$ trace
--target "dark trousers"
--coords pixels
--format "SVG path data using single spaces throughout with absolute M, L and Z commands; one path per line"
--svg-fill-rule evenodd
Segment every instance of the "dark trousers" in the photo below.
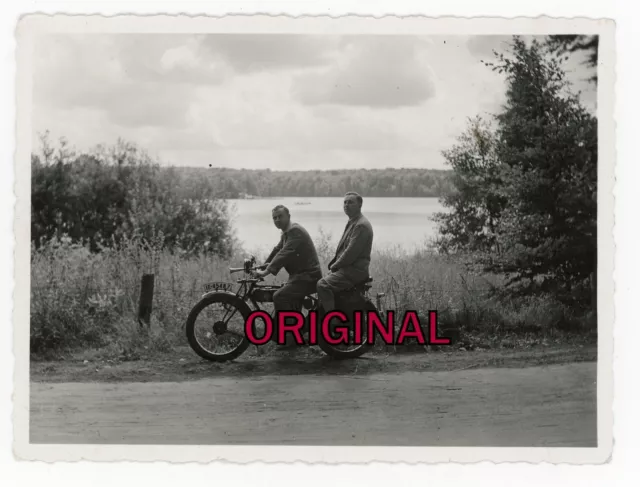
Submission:
M 316 286 L 319 279 L 312 276 L 301 275 L 303 276 L 291 276 L 285 285 L 276 291 L 273 296 L 274 311 L 301 311 L 303 299 L 307 296 L 316 292 Z
M 273 296 L 274 310 L 274 325 L 277 326 L 276 315 L 277 311 L 301 311 L 304 298 L 309 295 L 316 293 L 316 288 L 317 282 L 321 276 L 299 275 L 297 276 L 291 276 L 286 284 L 275 292 Z M 307 324 L 306 322 L 302 329 L 302 332 L 307 332 Z
M 335 293 L 349 289 L 365 278 L 358 279 L 349 275 L 341 269 L 327 275 L 317 283 L 317 291 L 319 300 L 325 312 L 329 312 L 335 310 Z

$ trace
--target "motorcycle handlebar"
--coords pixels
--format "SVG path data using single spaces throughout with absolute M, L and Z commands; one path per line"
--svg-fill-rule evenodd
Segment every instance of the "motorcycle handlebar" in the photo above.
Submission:
M 255 282 L 255 283 L 264 281 L 264 278 L 258 277 L 254 277 L 256 278 L 243 279 L 239 279 L 236 281 L 240 283 L 243 282 Z
M 245 267 L 231 267 L 230 266 L 229 271 L 231 274 L 245 271 Z M 254 271 L 260 270 L 264 270 L 266 267 L 266 265 L 260 265 L 262 266 L 257 266 L 250 269 L 249 268 L 249 273 L 256 272 Z

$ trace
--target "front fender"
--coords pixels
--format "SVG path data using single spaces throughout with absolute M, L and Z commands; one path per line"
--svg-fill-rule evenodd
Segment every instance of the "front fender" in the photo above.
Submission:
M 238 298 L 237 294 L 229 291 L 221 290 L 213 290 L 215 291 L 210 291 L 206 293 L 204 293 L 201 297 L 201 299 L 204 299 L 214 295 L 223 295 L 232 296 Z
M 243 300 L 235 294 L 227 291 L 217 290 L 219 291 L 214 291 L 204 294 L 198 302 L 192 309 L 187 319 L 187 323 L 191 319 L 195 319 L 195 316 L 205 307 L 213 303 L 221 303 L 230 305 L 236 308 L 242 315 L 245 320 L 252 312 L 251 307 Z
M 237 307 L 242 308 L 246 308 L 250 314 L 254 310 L 253 307 L 257 310 L 259 309 L 258 305 L 253 301 L 252 302 L 250 294 L 249 296 L 249 300 L 247 301 L 241 299 L 237 294 L 230 291 L 218 290 L 214 291 L 211 291 L 202 295 L 201 297 L 201 301 L 204 300 L 209 299 L 213 297 L 222 295 L 227 297 L 233 301 Z

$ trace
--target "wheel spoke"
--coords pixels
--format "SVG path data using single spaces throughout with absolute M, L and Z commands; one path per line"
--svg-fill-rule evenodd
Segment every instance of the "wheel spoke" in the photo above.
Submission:
M 212 360 L 221 360 L 234 354 L 242 347 L 246 347 L 246 338 L 243 333 L 244 327 L 243 312 L 232 303 L 228 302 L 229 298 L 225 296 L 213 297 L 200 311 L 196 316 L 191 318 L 191 325 L 187 332 L 193 342 L 192 347 L 200 354 Z

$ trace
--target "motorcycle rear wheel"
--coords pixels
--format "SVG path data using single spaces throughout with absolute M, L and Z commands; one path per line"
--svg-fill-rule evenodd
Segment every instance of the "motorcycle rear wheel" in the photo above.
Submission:
M 362 313 L 363 317 L 361 329 L 362 333 L 360 343 L 356 343 L 354 316 L 354 310 L 343 311 L 348 319 L 347 323 L 343 322 L 337 318 L 332 319 L 329 329 L 329 333 L 332 338 L 339 338 L 338 334 L 332 332 L 333 329 L 345 327 L 349 330 L 349 339 L 351 343 L 343 344 L 333 344 L 328 342 L 325 338 L 322 332 L 322 321 L 318 322 L 317 327 L 318 347 L 328 355 L 337 359 L 351 359 L 360 357 L 369 351 L 374 345 L 367 342 L 368 335 L 366 315 L 368 311 L 373 311 L 380 317 L 376 307 L 368 298 L 362 298 L 362 303 L 357 307 Z M 320 318 L 325 314 L 320 308 Z M 338 309 L 342 311 L 344 307 L 338 305 Z M 347 346 L 354 347 L 350 349 L 346 349 Z

